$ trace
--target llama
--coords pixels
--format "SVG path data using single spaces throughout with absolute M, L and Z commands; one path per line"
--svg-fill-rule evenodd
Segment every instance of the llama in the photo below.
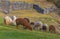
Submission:
M 54 32 L 56 32 L 56 28 L 52 25 L 49 26 L 49 31 Z
M 5 16 L 4 19 L 4 23 L 7 25 L 11 24 L 12 20 L 9 16 Z
M 25 30 L 26 27 L 27 28 L 28 28 L 32 31 L 33 28 L 32 27 L 28 21 L 23 18 L 17 18 L 16 21 L 16 27 L 18 30 L 18 25 L 23 25 Z
M 47 24 L 43 24 L 42 29 L 44 31 L 48 31 L 48 25 Z
M 34 23 L 34 27 L 32 28 L 39 30 L 40 30 L 43 24 L 41 21 L 38 21 Z

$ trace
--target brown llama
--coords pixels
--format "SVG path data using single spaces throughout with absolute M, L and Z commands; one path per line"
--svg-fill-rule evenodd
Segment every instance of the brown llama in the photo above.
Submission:
M 49 26 L 49 31 L 54 32 L 56 32 L 56 30 L 54 26 L 52 25 Z
M 30 24 L 26 19 L 22 18 L 17 18 L 16 21 L 16 27 L 18 30 L 18 25 L 23 25 L 25 29 L 26 28 L 30 28 L 28 29 L 32 30 L 32 26 Z

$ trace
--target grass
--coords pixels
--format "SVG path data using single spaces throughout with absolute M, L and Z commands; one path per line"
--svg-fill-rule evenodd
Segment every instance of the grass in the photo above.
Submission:
M 5 24 L 5 26 L 0 26 L 0 39 L 60 39 L 60 35 L 52 33 L 39 31 L 35 31 L 33 30 L 34 31 L 24 30 L 20 30 L 22 29 L 18 30 L 20 29 L 16 30 L 18 29 L 11 27 L 8 26 L 8 28 Z
M 36 32 L 31 31 L 33 32 L 27 31 L 0 31 L 0 39 L 60 39 L 60 35 L 53 34 L 49 33 L 42 32 L 34 31 Z

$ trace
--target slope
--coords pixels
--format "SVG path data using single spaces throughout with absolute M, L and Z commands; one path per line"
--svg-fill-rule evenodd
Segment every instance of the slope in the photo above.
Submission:
M 16 29 L 15 26 L 13 26 L 7 25 L 9 26 L 1 24 L 3 20 L 2 19 L 1 17 L 0 19 L 0 39 L 60 39 L 60 35 L 58 34 L 49 33 L 49 32 L 38 31 L 32 30 L 34 31 L 25 30 L 21 29 L 21 26 L 20 29 Z

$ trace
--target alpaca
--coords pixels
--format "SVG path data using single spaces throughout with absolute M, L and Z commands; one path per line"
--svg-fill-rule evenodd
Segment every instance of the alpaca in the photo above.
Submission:
M 48 25 L 47 24 L 43 24 L 42 29 L 44 31 L 48 31 Z
M 43 24 L 41 21 L 38 21 L 34 23 L 34 27 L 32 28 L 39 30 L 40 30 Z
M 34 24 L 36 23 L 32 22 L 29 24 L 33 27 L 31 28 L 34 28 Z
M 54 32 L 56 32 L 56 28 L 52 25 L 49 26 L 49 31 Z
M 32 22 L 29 24 L 33 25 L 36 23 Z
M 16 27 L 18 30 L 18 25 L 23 25 L 25 29 L 26 28 L 28 27 L 31 31 L 32 29 L 32 27 L 28 21 L 23 18 L 17 18 L 16 21 Z
M 4 23 L 7 25 L 11 24 L 12 20 L 9 16 L 5 16 L 4 19 Z

